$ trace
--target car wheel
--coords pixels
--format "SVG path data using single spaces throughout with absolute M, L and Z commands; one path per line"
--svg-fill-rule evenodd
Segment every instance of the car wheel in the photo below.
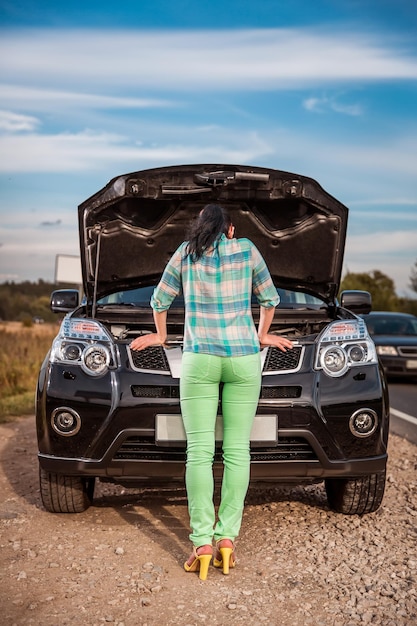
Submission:
M 383 473 L 373 474 L 352 479 L 325 479 L 325 485 L 328 502 L 331 509 L 337 512 L 349 515 L 357 514 L 361 515 L 374 512 L 378 509 L 382 502 L 385 488 L 386 476 L 385 470 Z
M 39 467 L 39 478 L 42 503 L 47 511 L 55 513 L 79 513 L 84 511 L 91 505 L 93 498 L 95 482 L 95 477 L 87 478 L 76 476 L 70 476 L 48 472 Z

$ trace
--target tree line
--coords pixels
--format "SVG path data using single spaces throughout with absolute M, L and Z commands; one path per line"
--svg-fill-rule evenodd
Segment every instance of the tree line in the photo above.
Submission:
M 50 298 L 52 291 L 62 288 L 66 288 L 66 285 L 58 284 L 45 281 L 41 279 L 36 282 L 25 281 L 18 283 L 11 281 L 0 284 L 0 320 L 7 321 L 20 321 L 28 325 L 36 320 L 53 323 L 57 321 L 57 315 L 50 310 Z
M 53 323 L 57 320 L 57 315 L 50 310 L 50 295 L 55 289 L 70 288 L 75 286 L 52 283 L 40 279 L 36 282 L 25 281 L 18 283 L 12 281 L 0 284 L 0 320 L 9 321 L 19 321 L 29 324 L 40 320 Z M 373 310 L 396 311 L 406 312 L 417 315 L 417 299 L 400 297 L 396 294 L 395 285 L 392 279 L 378 270 L 365 273 L 355 273 L 349 272 L 343 277 L 340 288 L 340 292 L 347 289 L 364 290 L 371 293 Z M 410 288 L 417 293 L 417 260 L 411 271 L 410 280 Z
M 340 291 L 353 289 L 356 290 L 362 290 L 370 292 L 372 297 L 372 310 L 377 311 L 394 311 L 414 314 L 417 315 L 417 299 L 401 297 L 397 295 L 394 282 L 391 278 L 378 270 L 374 270 L 366 273 L 354 273 L 348 272 L 342 280 L 340 287 Z M 410 277 L 410 288 L 417 292 L 417 261 Z

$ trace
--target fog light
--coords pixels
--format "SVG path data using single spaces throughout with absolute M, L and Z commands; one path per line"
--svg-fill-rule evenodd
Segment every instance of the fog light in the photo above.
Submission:
M 375 431 L 378 425 L 378 417 L 375 411 L 371 409 L 365 408 L 357 411 L 350 417 L 349 426 L 352 433 L 354 436 L 362 438 L 371 436 Z
M 81 419 L 78 413 L 72 409 L 65 407 L 59 407 L 52 412 L 51 419 L 51 423 L 54 430 L 59 434 L 63 436 L 72 436 L 78 433 L 81 427 Z

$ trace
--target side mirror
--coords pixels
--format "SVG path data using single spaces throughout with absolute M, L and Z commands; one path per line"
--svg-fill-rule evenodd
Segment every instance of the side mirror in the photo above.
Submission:
M 365 314 L 369 313 L 372 309 L 372 298 L 370 293 L 366 291 L 352 290 L 346 290 L 341 293 L 340 302 L 341 300 L 341 307 L 345 308 L 351 311 L 356 314 Z
M 58 313 L 65 313 L 69 312 L 73 310 L 79 306 L 79 291 L 75 289 L 64 289 L 52 292 L 51 296 L 50 307 L 53 312 Z

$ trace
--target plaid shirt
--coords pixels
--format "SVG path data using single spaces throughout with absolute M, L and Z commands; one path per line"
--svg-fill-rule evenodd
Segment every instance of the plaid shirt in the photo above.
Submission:
M 224 357 L 235 356 L 243 356 L 259 352 L 260 346 L 251 311 L 251 297 L 253 292 L 261 306 L 268 308 L 277 306 L 279 298 L 264 260 L 254 244 L 249 239 L 229 239 L 223 234 L 212 249 L 204 254 L 198 261 L 193 262 L 186 252 L 187 242 L 182 243 L 168 262 L 161 279 L 151 298 L 151 307 L 158 312 L 167 310 L 176 296 L 182 291 L 184 296 L 185 310 L 184 351 L 216 355 Z

